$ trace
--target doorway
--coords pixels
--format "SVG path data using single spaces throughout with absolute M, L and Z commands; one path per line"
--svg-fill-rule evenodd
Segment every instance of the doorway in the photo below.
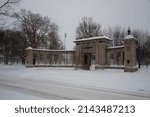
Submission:
M 91 60 L 92 58 L 91 53 L 88 53 L 84 54 L 84 63 L 85 69 L 88 69 L 89 71 L 91 64 Z

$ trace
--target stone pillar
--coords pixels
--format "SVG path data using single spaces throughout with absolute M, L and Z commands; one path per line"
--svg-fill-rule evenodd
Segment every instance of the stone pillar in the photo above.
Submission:
M 51 55 L 52 59 L 52 63 L 50 64 L 54 65 L 54 54 Z
M 107 50 L 106 49 L 108 48 L 108 44 L 105 42 L 100 42 L 98 45 L 97 49 L 96 50 L 96 64 L 95 68 L 97 69 L 98 68 L 105 68 L 107 63 L 107 59 L 106 61 L 107 58 L 107 54 L 106 56 L 107 52 L 106 53 Z
M 25 50 L 27 51 L 26 60 L 26 67 L 34 66 L 33 65 L 33 51 L 31 47 L 29 47 Z
M 40 53 L 38 51 L 37 56 L 37 60 L 39 66 L 40 63 Z
M 117 65 L 116 56 L 116 52 L 114 50 L 114 56 L 113 54 L 114 58 L 114 65 Z
M 44 57 L 44 64 L 47 64 L 47 53 L 43 53 Z
M 68 53 L 65 53 L 66 55 L 65 54 L 66 58 L 66 66 L 68 63 Z
M 77 42 L 76 47 L 76 54 L 75 52 L 76 56 L 76 68 L 78 68 L 79 67 L 81 62 L 80 59 L 80 46 Z
M 72 65 L 74 65 L 76 62 L 75 53 L 73 52 L 72 56 L 73 54 L 73 61 Z
M 99 64 L 99 43 L 96 43 L 96 47 L 95 58 L 95 63 L 98 68 Z
M 61 65 L 61 60 L 62 54 L 58 54 L 59 59 L 58 57 L 59 61 L 59 65 Z
M 123 52 L 121 50 L 120 55 L 121 55 L 120 60 L 121 65 L 124 65 L 123 60 Z
M 124 71 L 127 72 L 134 72 L 138 70 L 137 63 L 136 54 L 137 42 L 135 38 L 130 34 L 131 35 L 127 35 L 124 40 L 125 44 L 124 52 L 125 54 L 125 67 Z
M 81 44 L 80 49 L 80 68 L 84 69 L 85 65 L 84 66 L 85 62 L 84 57 L 85 53 L 84 55 L 83 50 L 84 46 L 83 48 Z

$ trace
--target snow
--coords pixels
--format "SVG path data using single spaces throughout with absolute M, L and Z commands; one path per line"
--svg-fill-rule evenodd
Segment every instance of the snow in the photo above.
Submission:
M 132 36 L 134 35 L 129 34 L 131 35 L 127 35 L 124 39 L 134 39 L 136 38 Z
M 108 49 L 111 49 L 122 48 L 125 46 L 123 45 L 119 46 L 108 47 Z
M 32 50 L 32 47 L 28 47 L 27 50 Z
M 104 36 L 99 36 L 95 37 L 85 38 L 73 41 L 75 42 L 86 41 L 99 39 L 101 40 L 102 39 L 112 40 L 111 41 L 113 40 L 108 37 L 103 35 Z
M 31 50 L 37 51 L 41 51 L 54 52 L 75 52 L 75 50 L 57 50 L 45 49 L 38 49 L 34 48 Z
M 25 89 L 9 88 L 10 89 L 6 93 L 10 91 L 10 96 L 14 91 L 14 95 L 17 91 L 21 95 L 20 93 L 24 93 L 29 95 L 35 97 L 35 99 L 40 98 L 49 99 L 49 96 L 51 96 L 51 99 L 55 99 L 58 95 L 62 97 L 56 99 L 60 99 L 64 98 L 65 99 L 99 99 L 100 92 L 99 91 L 103 91 L 111 93 L 111 92 L 115 92 L 119 93 L 119 96 L 121 97 L 120 93 L 123 93 L 131 95 L 136 94 L 134 95 L 146 96 L 150 99 L 150 68 L 148 68 L 144 67 L 136 72 L 132 73 L 122 71 L 124 70 L 113 69 L 95 70 L 93 69 L 89 71 L 87 70 L 76 70 L 73 68 L 45 67 L 47 68 L 26 68 L 22 65 L 18 66 L 9 66 L 0 65 L 0 99 L 3 99 L 2 95 L 4 94 L 5 95 L 4 91 L 5 87 L 12 85 L 11 87 L 21 87 Z M 116 94 L 112 94 L 110 97 L 106 96 L 105 98 L 111 99 L 115 99 Z M 46 95 L 44 98 L 42 94 Z M 103 93 L 103 98 L 105 96 Z M 27 91 L 23 91 L 21 90 L 26 90 Z M 132 99 L 135 97 L 131 98 Z
M 25 50 L 32 50 L 37 51 L 41 51 L 54 52 L 75 52 L 75 50 L 57 50 L 45 49 L 38 49 L 30 47 L 29 47 Z
M 14 100 L 19 100 L 17 99 L 26 100 L 30 100 L 34 99 L 35 101 L 35 99 L 39 100 L 43 99 L 32 95 L 29 95 L 24 93 L 13 91 L 12 91 L 9 89 L 1 88 L 0 86 L 0 99 L 3 100 L 11 100 L 9 99 Z

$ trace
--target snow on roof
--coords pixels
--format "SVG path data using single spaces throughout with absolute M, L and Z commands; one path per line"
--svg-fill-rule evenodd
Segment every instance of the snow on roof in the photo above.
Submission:
M 76 50 L 58 50 L 46 49 L 40 49 L 29 47 L 25 50 L 27 50 L 40 51 L 45 51 L 49 52 L 47 51 L 52 52 L 74 52 Z
M 91 40 L 102 39 L 106 39 L 111 41 L 113 40 L 106 36 L 98 36 L 96 37 L 84 38 L 77 40 L 73 41 L 75 42 L 86 41 Z
M 124 39 L 134 39 L 136 38 L 132 36 L 134 35 L 129 34 L 131 35 L 127 35 Z
M 123 48 L 125 46 L 123 45 L 119 46 L 108 47 L 108 49 L 112 49 Z
M 38 49 L 34 48 L 31 50 L 36 51 L 43 51 L 56 52 L 72 52 L 76 50 L 57 50 L 45 49 Z
M 32 49 L 32 47 L 28 47 L 27 50 Z

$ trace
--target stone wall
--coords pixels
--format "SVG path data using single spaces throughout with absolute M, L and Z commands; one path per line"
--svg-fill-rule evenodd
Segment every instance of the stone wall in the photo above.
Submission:
M 75 62 L 75 51 L 73 50 L 67 50 L 69 51 L 63 50 L 56 50 L 40 49 L 36 49 L 29 47 L 31 48 L 27 48 L 26 65 L 26 67 L 39 66 L 74 66 Z
M 107 50 L 107 65 L 124 65 L 124 44 L 123 46 L 109 47 Z

